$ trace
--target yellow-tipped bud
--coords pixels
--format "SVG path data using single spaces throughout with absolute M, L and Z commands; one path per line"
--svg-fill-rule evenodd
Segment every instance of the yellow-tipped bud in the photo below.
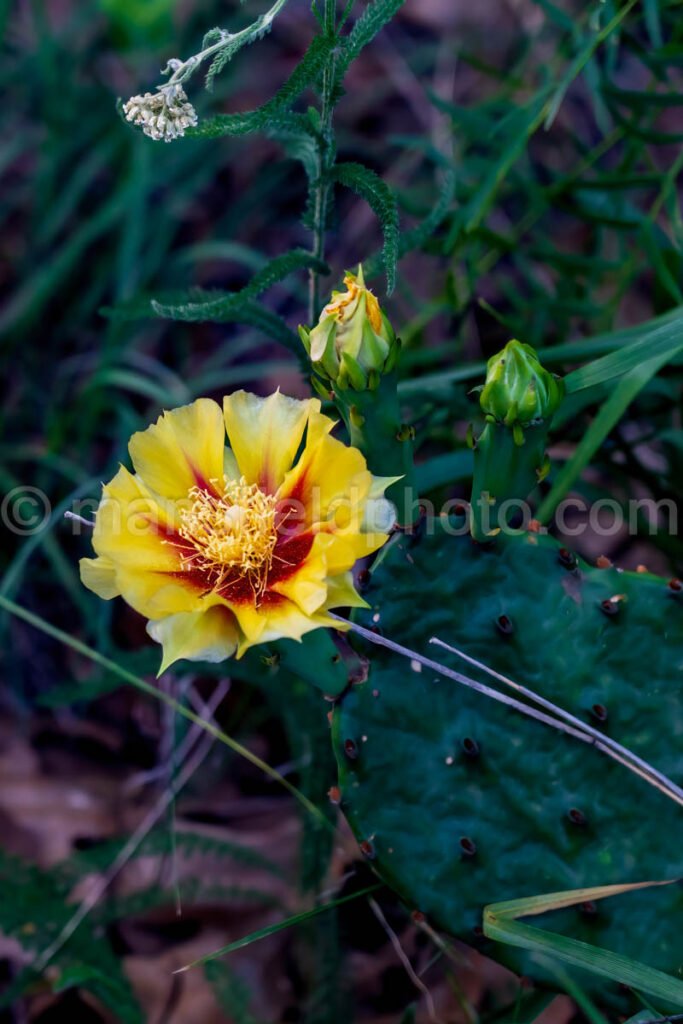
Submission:
M 362 268 L 359 264 L 357 275 L 347 271 L 344 281 L 347 291 L 333 291 L 331 300 L 324 308 L 316 326 L 312 329 L 300 328 L 299 332 L 317 375 L 341 391 L 347 388 L 361 391 L 378 386 L 380 374 L 394 368 L 398 346 L 398 342 L 390 323 L 382 310 L 376 297 L 365 285 Z

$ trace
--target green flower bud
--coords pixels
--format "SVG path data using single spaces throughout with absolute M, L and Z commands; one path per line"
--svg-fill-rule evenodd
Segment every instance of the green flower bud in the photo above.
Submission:
M 390 323 L 382 311 L 376 297 L 365 285 L 362 268 L 359 264 L 357 276 L 348 272 L 344 279 L 347 292 L 334 291 L 330 302 L 323 310 L 317 325 L 309 330 L 300 326 L 299 334 L 318 376 L 340 390 L 349 388 L 360 391 L 377 386 L 380 373 L 389 371 L 395 364 L 398 342 Z
M 502 351 L 488 361 L 486 381 L 480 396 L 480 405 L 489 420 L 505 424 L 513 430 L 517 444 L 523 443 L 523 428 L 549 420 L 559 407 L 564 395 L 564 386 L 562 381 L 543 368 L 533 347 L 512 339 Z

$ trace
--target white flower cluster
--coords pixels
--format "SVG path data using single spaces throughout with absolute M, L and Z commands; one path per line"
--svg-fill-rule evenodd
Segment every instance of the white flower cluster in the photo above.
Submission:
M 176 84 L 171 86 L 162 86 L 157 93 L 147 93 L 130 98 L 123 106 L 126 120 L 141 127 L 144 133 L 153 139 L 169 142 L 184 135 L 186 129 L 197 124 L 197 113 L 187 97 L 181 85 Z

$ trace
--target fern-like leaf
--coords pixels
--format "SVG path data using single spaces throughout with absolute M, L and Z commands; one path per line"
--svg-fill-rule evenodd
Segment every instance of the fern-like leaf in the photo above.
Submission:
M 309 181 L 314 181 L 318 173 L 320 135 L 307 115 L 290 113 L 272 121 L 266 133 L 281 144 L 286 153 L 291 159 L 298 160 L 303 166 Z
M 0 848 L 0 929 L 5 935 L 15 939 L 24 949 L 33 953 L 42 952 L 51 945 L 72 917 L 74 908 L 70 900 L 72 884 L 64 864 L 45 870 L 11 855 Z M 115 956 L 106 936 L 97 932 L 94 918 L 85 920 L 59 949 L 52 960 L 53 967 L 57 968 L 55 988 L 77 987 L 89 990 L 116 1015 L 121 1024 L 143 1024 L 143 1016 L 119 958 Z M 6 1009 L 25 991 L 36 985 L 37 977 L 31 967 L 25 967 L 0 995 L 0 1010 Z
M 340 90 L 345 76 L 350 66 L 357 58 L 366 45 L 370 43 L 381 30 L 395 15 L 406 0 L 373 0 L 356 22 L 353 28 L 341 45 L 339 54 L 335 62 L 335 91 Z
M 255 273 L 248 285 L 236 292 L 211 292 L 196 290 L 189 292 L 178 301 L 170 304 L 162 301 L 152 300 L 152 308 L 157 315 L 171 319 L 192 322 L 253 322 L 258 315 L 248 302 L 296 270 L 313 269 L 320 273 L 329 273 L 329 267 L 305 250 L 296 249 L 272 259 L 265 267 Z
M 252 993 L 248 985 L 233 969 L 228 963 L 217 961 L 207 963 L 204 967 L 205 976 L 213 989 L 219 1004 L 234 1024 L 259 1024 L 258 1018 L 254 1017 L 250 1009 Z
M 255 849 L 235 842 L 221 836 L 215 836 L 182 828 L 175 831 L 174 844 L 178 854 L 186 857 L 199 856 L 221 860 L 227 859 L 263 871 L 276 877 L 282 877 L 282 869 L 278 864 Z M 118 838 L 104 841 L 75 853 L 66 861 L 59 865 L 60 871 L 72 882 L 94 872 L 105 872 L 120 853 L 127 839 Z M 131 857 L 160 857 L 169 855 L 169 832 L 162 828 L 151 831 L 142 841 Z
M 219 115 L 203 121 L 197 126 L 186 131 L 185 137 L 204 138 L 211 138 L 229 135 L 242 135 L 268 128 L 284 113 L 289 110 L 294 102 L 306 89 L 317 81 L 330 56 L 335 40 L 327 36 L 321 35 L 314 38 L 301 60 L 287 80 L 274 96 L 262 106 L 254 110 L 241 113 Z
M 391 188 L 371 169 L 361 164 L 348 162 L 337 164 L 331 172 L 334 180 L 351 189 L 363 198 L 371 208 L 380 222 L 384 237 L 383 258 L 387 282 L 387 293 L 392 294 L 395 284 L 399 245 L 398 212 L 396 197 Z
M 402 234 L 399 241 L 399 259 L 408 253 L 422 248 L 431 240 L 451 209 L 455 193 L 455 170 L 451 167 L 444 174 L 440 184 L 437 198 L 435 204 L 420 223 Z M 364 270 L 368 278 L 372 278 L 380 271 L 383 258 L 382 254 L 376 253 L 364 262 Z

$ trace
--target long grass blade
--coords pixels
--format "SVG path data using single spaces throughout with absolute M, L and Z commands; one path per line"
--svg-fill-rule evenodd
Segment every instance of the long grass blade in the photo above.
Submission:
M 602 406 L 572 455 L 559 472 L 550 491 L 543 500 L 537 512 L 537 518 L 543 523 L 547 523 L 560 502 L 567 494 L 609 434 L 619 421 L 630 404 L 659 371 L 669 358 L 668 354 L 651 359 L 628 373 L 620 380 L 615 389 Z
M 382 888 L 382 883 L 377 883 L 358 891 L 328 902 L 312 909 L 295 915 L 255 931 L 221 948 L 203 956 L 187 964 L 172 973 L 176 974 L 183 973 L 193 968 L 227 955 L 232 952 L 243 948 L 253 943 L 269 936 L 298 925 L 317 916 L 322 913 L 364 896 L 371 894 Z
M 565 936 L 546 932 L 541 929 L 520 923 L 518 919 L 647 888 L 676 884 L 680 879 L 665 880 L 595 887 L 560 892 L 502 902 L 487 906 L 484 911 L 483 922 L 484 933 L 489 938 L 539 954 L 548 954 L 571 966 L 582 968 L 660 999 L 669 1006 L 683 1007 L 683 982 L 646 965 L 620 955 Z
M 143 679 L 120 667 L 112 660 L 4 596 L 0 595 L 0 608 L 68 647 L 142 692 L 164 703 L 179 715 L 199 726 L 238 755 L 248 761 L 284 788 L 325 828 L 334 829 L 332 825 L 318 808 L 297 788 L 267 763 L 213 723 L 206 721 L 176 700 L 172 696 Z

